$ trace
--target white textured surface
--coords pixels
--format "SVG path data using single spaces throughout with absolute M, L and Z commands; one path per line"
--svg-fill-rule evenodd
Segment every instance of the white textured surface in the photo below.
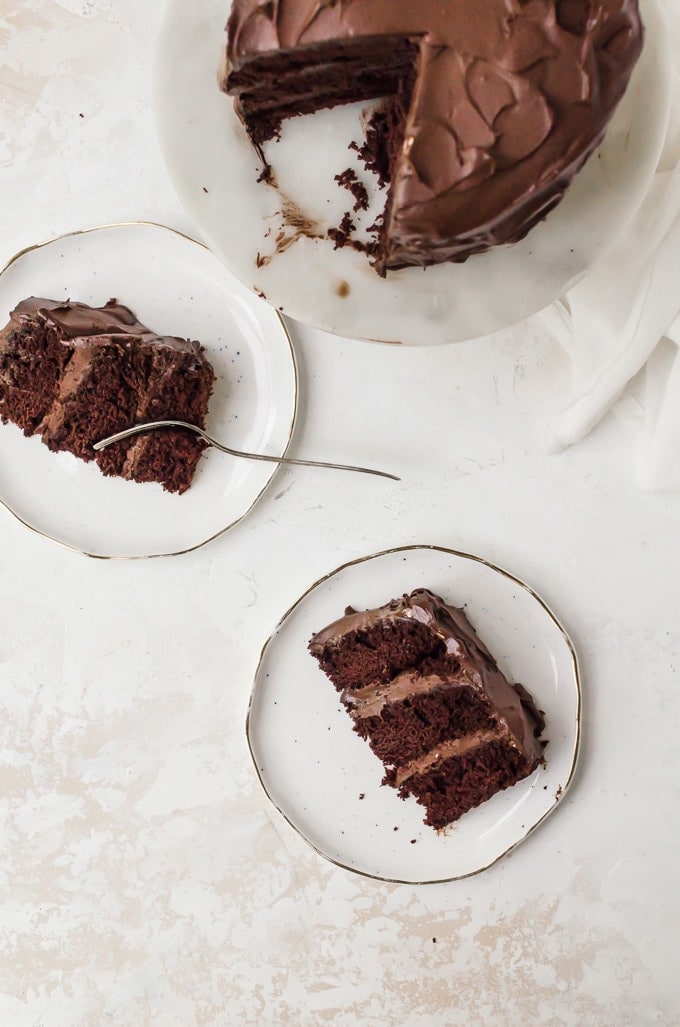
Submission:
M 545 457 L 541 442 L 546 420 L 565 399 L 569 364 L 540 317 L 510 334 L 454 347 L 403 349 L 360 344 L 293 327 L 303 394 L 292 454 L 386 465 L 403 476 L 402 486 L 304 469 L 281 472 L 256 510 L 223 539 L 188 557 L 140 563 L 87 561 L 29 534 L 5 514 L 0 520 L 0 1023 L 11 1025 L 317 1025 L 533 1025 L 642 1027 L 679 1024 L 677 825 L 680 774 L 678 676 L 680 585 L 679 496 L 638 491 L 629 454 L 642 441 L 641 382 L 636 384 L 591 435 L 567 452 Z M 579 649 L 584 679 L 584 748 L 576 782 L 556 814 L 514 854 L 480 877 L 446 886 L 395 886 L 359 879 L 322 861 L 272 816 L 251 768 L 243 729 L 250 684 L 262 643 L 287 606 L 313 581 L 348 558 L 410 542 L 431 542 L 483 554 L 529 582 L 557 610 Z M 147 218 L 190 231 L 161 163 L 151 114 L 149 53 L 161 13 L 158 0 L 3 0 L 0 9 L 0 183 L 3 199 L 0 262 L 21 247 L 65 230 L 113 220 Z

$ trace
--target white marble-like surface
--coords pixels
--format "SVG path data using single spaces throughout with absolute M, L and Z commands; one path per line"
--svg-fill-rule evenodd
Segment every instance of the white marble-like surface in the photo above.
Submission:
M 341 340 L 292 325 L 301 374 L 301 408 L 292 454 L 388 466 L 403 476 L 402 486 L 306 469 L 282 470 L 250 517 L 210 547 L 182 558 L 132 563 L 88 561 L 31 535 L 0 509 L 0 1023 L 12 1026 L 317 1024 L 641 1027 L 680 1024 L 678 871 L 680 578 L 679 495 L 639 491 L 630 457 L 642 436 L 639 380 L 591 435 L 564 454 L 545 456 L 542 440 L 546 422 L 564 395 L 567 361 L 540 317 L 503 336 L 453 347 L 400 349 Z M 531 583 L 559 613 L 580 652 L 584 684 L 584 747 L 576 781 L 556 815 L 510 857 L 479 877 L 446 886 L 395 886 L 357 878 L 322 861 L 269 808 L 251 768 L 244 735 L 245 710 L 260 647 L 284 610 L 317 578 L 351 557 L 411 542 L 430 542 L 483 554 Z M 191 232 L 160 161 L 150 102 L 150 52 L 161 13 L 161 0 L 0 0 L 0 264 L 23 246 L 63 231 L 119 220 L 150 219 Z

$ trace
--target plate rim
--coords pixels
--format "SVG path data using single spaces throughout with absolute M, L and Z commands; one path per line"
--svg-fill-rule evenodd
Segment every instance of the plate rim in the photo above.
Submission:
M 576 648 L 562 623 L 547 602 L 524 580 L 485 557 L 433 543 L 413 543 L 389 548 L 348 560 L 325 574 L 312 584 L 293 602 L 279 619 L 261 647 L 252 682 L 245 721 L 245 731 L 248 750 L 260 785 L 268 801 L 301 839 L 324 860 L 346 871 L 361 877 L 386 883 L 419 886 L 442 884 L 465 880 L 477 876 L 495 865 L 529 838 L 561 804 L 575 777 L 581 745 L 583 703 L 582 680 Z M 336 575 L 349 568 L 383 556 L 417 550 L 432 551 L 467 560 L 484 566 L 504 577 L 527 592 L 531 598 L 539 604 L 557 628 L 569 652 L 576 698 L 573 741 L 568 775 L 549 807 L 525 832 L 521 837 L 484 865 L 466 873 L 452 876 L 418 881 L 373 873 L 348 865 L 324 852 L 295 825 L 270 794 L 260 772 L 251 741 L 250 725 L 254 699 L 265 654 L 281 628 L 298 607 L 312 592 Z
M 159 559 L 180 556 L 197 551 L 223 535 L 247 516 L 270 485 L 281 466 L 272 464 L 272 473 L 245 511 L 235 519 L 206 538 L 190 546 L 174 551 L 146 554 L 109 554 L 92 552 L 57 537 L 29 522 L 16 511 L 0 492 L 0 508 L 4 509 L 22 526 L 38 536 L 51 542 L 66 550 L 91 559 L 107 561 L 131 561 Z M 182 231 L 161 223 L 148 220 L 130 220 L 105 223 L 68 231 L 36 243 L 29 244 L 10 257 L 0 269 L 0 280 L 15 263 L 28 254 L 65 239 L 111 229 L 126 228 L 150 228 L 170 233 L 212 255 L 219 263 L 227 275 L 233 275 L 206 244 Z M 281 312 L 269 305 L 281 326 L 291 359 L 294 385 L 293 394 L 293 411 L 287 438 L 281 456 L 288 454 L 297 422 L 299 407 L 299 367 L 290 332 Z M 254 298 L 255 294 L 248 290 Z

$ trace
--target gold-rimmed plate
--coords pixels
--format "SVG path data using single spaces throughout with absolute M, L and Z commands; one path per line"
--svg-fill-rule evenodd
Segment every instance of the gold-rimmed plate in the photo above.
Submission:
M 165 227 L 144 223 L 105 226 L 67 235 L 22 251 L 0 272 L 0 315 L 5 323 L 16 302 L 31 295 L 57 299 L 69 298 L 100 306 L 113 296 L 132 309 L 142 321 L 159 333 L 199 339 L 215 370 L 216 382 L 208 410 L 207 428 L 211 435 L 237 449 L 280 456 L 286 452 L 294 426 L 297 402 L 297 372 L 290 339 L 279 314 L 239 283 L 205 246 Z M 199 547 L 234 525 L 251 509 L 276 472 L 276 465 L 235 459 L 209 449 L 201 459 L 191 488 L 181 496 L 164 492 L 160 485 L 135 483 L 102 476 L 97 467 L 64 453 L 52 454 L 37 437 L 26 438 L 13 424 L 0 425 L 0 502 L 26 526 L 71 549 L 99 558 L 138 558 L 177 554 Z
M 402 883 L 430 883 L 467 877 L 490 867 L 529 836 L 555 810 L 572 780 L 579 747 L 581 691 L 575 648 L 556 616 L 530 587 L 511 574 L 476 556 L 436 546 L 410 546 L 382 552 L 341 566 L 308 589 L 284 616 L 262 651 L 252 693 L 246 728 L 253 763 L 265 792 L 287 822 L 327 860 L 362 875 Z M 354 731 L 335 691 L 306 649 L 310 636 L 341 615 L 345 607 L 371 608 L 418 587 L 428 587 L 454 605 L 462 606 L 510 680 L 524 683 L 545 715 L 546 762 L 528 778 L 496 796 L 439 833 L 423 824 L 423 809 L 411 799 L 402 802 L 394 790 L 380 785 L 384 768 Z

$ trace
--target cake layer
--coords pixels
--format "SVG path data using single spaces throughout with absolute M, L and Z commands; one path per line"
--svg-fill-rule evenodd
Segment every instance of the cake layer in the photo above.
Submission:
M 404 670 L 422 663 L 428 657 L 441 657 L 446 653 L 441 639 L 433 637 L 427 626 L 413 619 L 398 617 L 371 622 L 370 618 L 351 610 L 343 618 L 315 636 L 310 645 L 310 650 L 317 657 L 322 668 L 338 690 L 344 692 L 370 685 L 376 682 L 387 682 Z
M 203 427 L 215 376 L 198 342 L 156 334 L 141 323 L 129 309 L 112 300 L 101 308 L 68 301 L 63 302 L 32 297 L 19 303 L 0 335 L 0 415 L 3 421 L 14 421 L 27 435 L 40 434 L 45 444 L 54 451 L 66 451 L 86 461 L 95 459 L 104 474 L 121 476 L 135 480 L 160 482 L 169 491 L 184 492 L 189 486 L 205 444 L 194 436 L 180 430 L 119 442 L 95 454 L 93 443 L 115 432 L 147 420 L 180 419 Z
M 119 426 L 135 423 L 136 397 L 146 378 L 146 361 L 126 336 L 109 338 L 79 339 L 72 349 L 54 401 L 36 429 L 47 446 L 54 451 L 67 451 L 86 461 L 96 457 L 91 443 L 117 431 Z M 104 451 L 101 456 L 110 464 L 117 454 Z
M 229 18 L 223 89 L 232 94 L 252 140 L 258 145 L 277 132 L 280 118 L 343 102 L 390 95 L 407 76 L 416 78 L 405 106 L 399 149 L 392 159 L 391 184 L 376 265 L 378 271 L 466 258 L 491 246 L 518 241 L 558 203 L 571 180 L 601 140 L 641 51 L 643 33 L 636 0 L 422 0 L 354 0 L 350 3 L 320 3 L 316 0 L 280 0 L 276 5 L 256 0 L 234 0 Z M 390 54 L 395 53 L 413 53 L 406 63 Z
M 535 770 L 537 764 L 493 734 L 481 733 L 470 738 L 468 745 L 458 745 L 450 748 L 442 747 L 437 759 L 425 764 L 419 772 L 410 767 L 406 775 L 399 775 L 393 770 L 387 772 L 384 782 L 397 788 L 401 799 L 412 797 L 427 810 L 424 822 L 436 829 L 441 829 L 458 819 L 465 813 L 528 776 Z

